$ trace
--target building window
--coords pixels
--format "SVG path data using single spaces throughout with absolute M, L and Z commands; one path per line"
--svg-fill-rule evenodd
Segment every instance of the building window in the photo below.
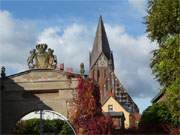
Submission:
M 106 70 L 104 68 L 104 79 L 106 76 Z
M 97 71 L 97 81 L 99 82 L 100 75 L 100 71 L 98 69 Z
M 121 96 L 120 90 L 119 87 L 116 91 L 116 96 Z
M 106 91 L 106 84 L 104 84 L 104 91 Z
M 113 105 L 108 105 L 108 112 L 113 112 Z
M 120 94 L 119 90 L 118 92 L 117 90 L 116 95 L 119 96 Z
M 106 80 L 106 91 L 108 91 L 108 80 Z

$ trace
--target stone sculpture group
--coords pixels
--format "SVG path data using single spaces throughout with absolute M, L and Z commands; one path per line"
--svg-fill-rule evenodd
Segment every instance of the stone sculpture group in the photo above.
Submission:
M 38 44 L 37 46 L 36 44 L 36 49 L 34 49 L 30 51 L 30 55 L 27 60 L 28 66 L 31 69 L 55 69 L 57 65 L 57 57 L 53 54 L 54 50 L 49 48 L 48 49 L 47 51 L 47 46 L 48 48 L 47 44 Z

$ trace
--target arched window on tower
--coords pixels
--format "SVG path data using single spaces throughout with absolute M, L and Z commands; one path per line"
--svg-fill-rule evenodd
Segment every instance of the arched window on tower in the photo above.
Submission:
M 104 76 L 103 76 L 105 79 L 106 75 L 106 70 L 104 68 Z
M 108 79 L 108 91 L 111 90 L 111 81 L 109 76 Z
M 108 80 L 106 80 L 106 91 L 108 91 Z
M 93 68 L 92 75 L 93 81 L 95 78 L 94 77 L 94 73 L 95 73 Z
M 97 71 L 97 80 L 99 83 L 100 73 L 99 68 Z

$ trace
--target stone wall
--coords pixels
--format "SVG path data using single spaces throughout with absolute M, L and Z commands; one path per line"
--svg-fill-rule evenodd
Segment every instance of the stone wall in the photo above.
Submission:
M 73 74 L 74 77 L 69 78 L 68 73 L 60 71 L 53 70 L 47 69 L 49 70 L 40 69 L 42 70 L 38 70 L 32 69 L 34 70 L 30 70 L 13 75 L 10 76 L 4 80 L 4 92 L 2 109 L 3 109 L 2 113 L 3 117 L 2 121 L 3 127 L 3 133 L 11 133 L 13 128 L 17 122 L 19 120 L 24 116 L 29 113 L 34 111 L 43 110 L 52 110 L 61 114 L 65 116 L 66 117 L 68 117 L 68 114 L 67 103 L 72 101 L 71 100 L 76 96 L 76 91 L 75 89 L 77 85 L 78 81 L 77 79 L 78 75 Z

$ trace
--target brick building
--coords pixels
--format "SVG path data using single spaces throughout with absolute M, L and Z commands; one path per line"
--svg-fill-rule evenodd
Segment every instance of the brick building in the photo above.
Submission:
M 90 65 L 89 76 L 91 78 L 99 85 L 100 88 L 101 102 L 103 106 L 107 100 L 111 97 L 116 100 L 119 104 L 124 109 L 118 110 L 124 113 L 129 113 L 128 117 L 124 119 L 130 119 L 130 115 L 133 116 L 133 114 L 138 114 L 139 110 L 137 106 L 132 99 L 125 88 L 123 86 L 120 81 L 117 77 L 114 72 L 115 69 L 114 64 L 113 54 L 110 48 L 108 40 L 103 22 L 102 17 L 100 16 L 98 25 L 94 42 L 92 51 L 90 53 L 89 61 Z M 128 124 L 124 127 L 129 128 L 131 124 L 128 123 Z M 112 105 L 108 105 L 112 107 L 112 112 L 113 110 L 113 102 Z

